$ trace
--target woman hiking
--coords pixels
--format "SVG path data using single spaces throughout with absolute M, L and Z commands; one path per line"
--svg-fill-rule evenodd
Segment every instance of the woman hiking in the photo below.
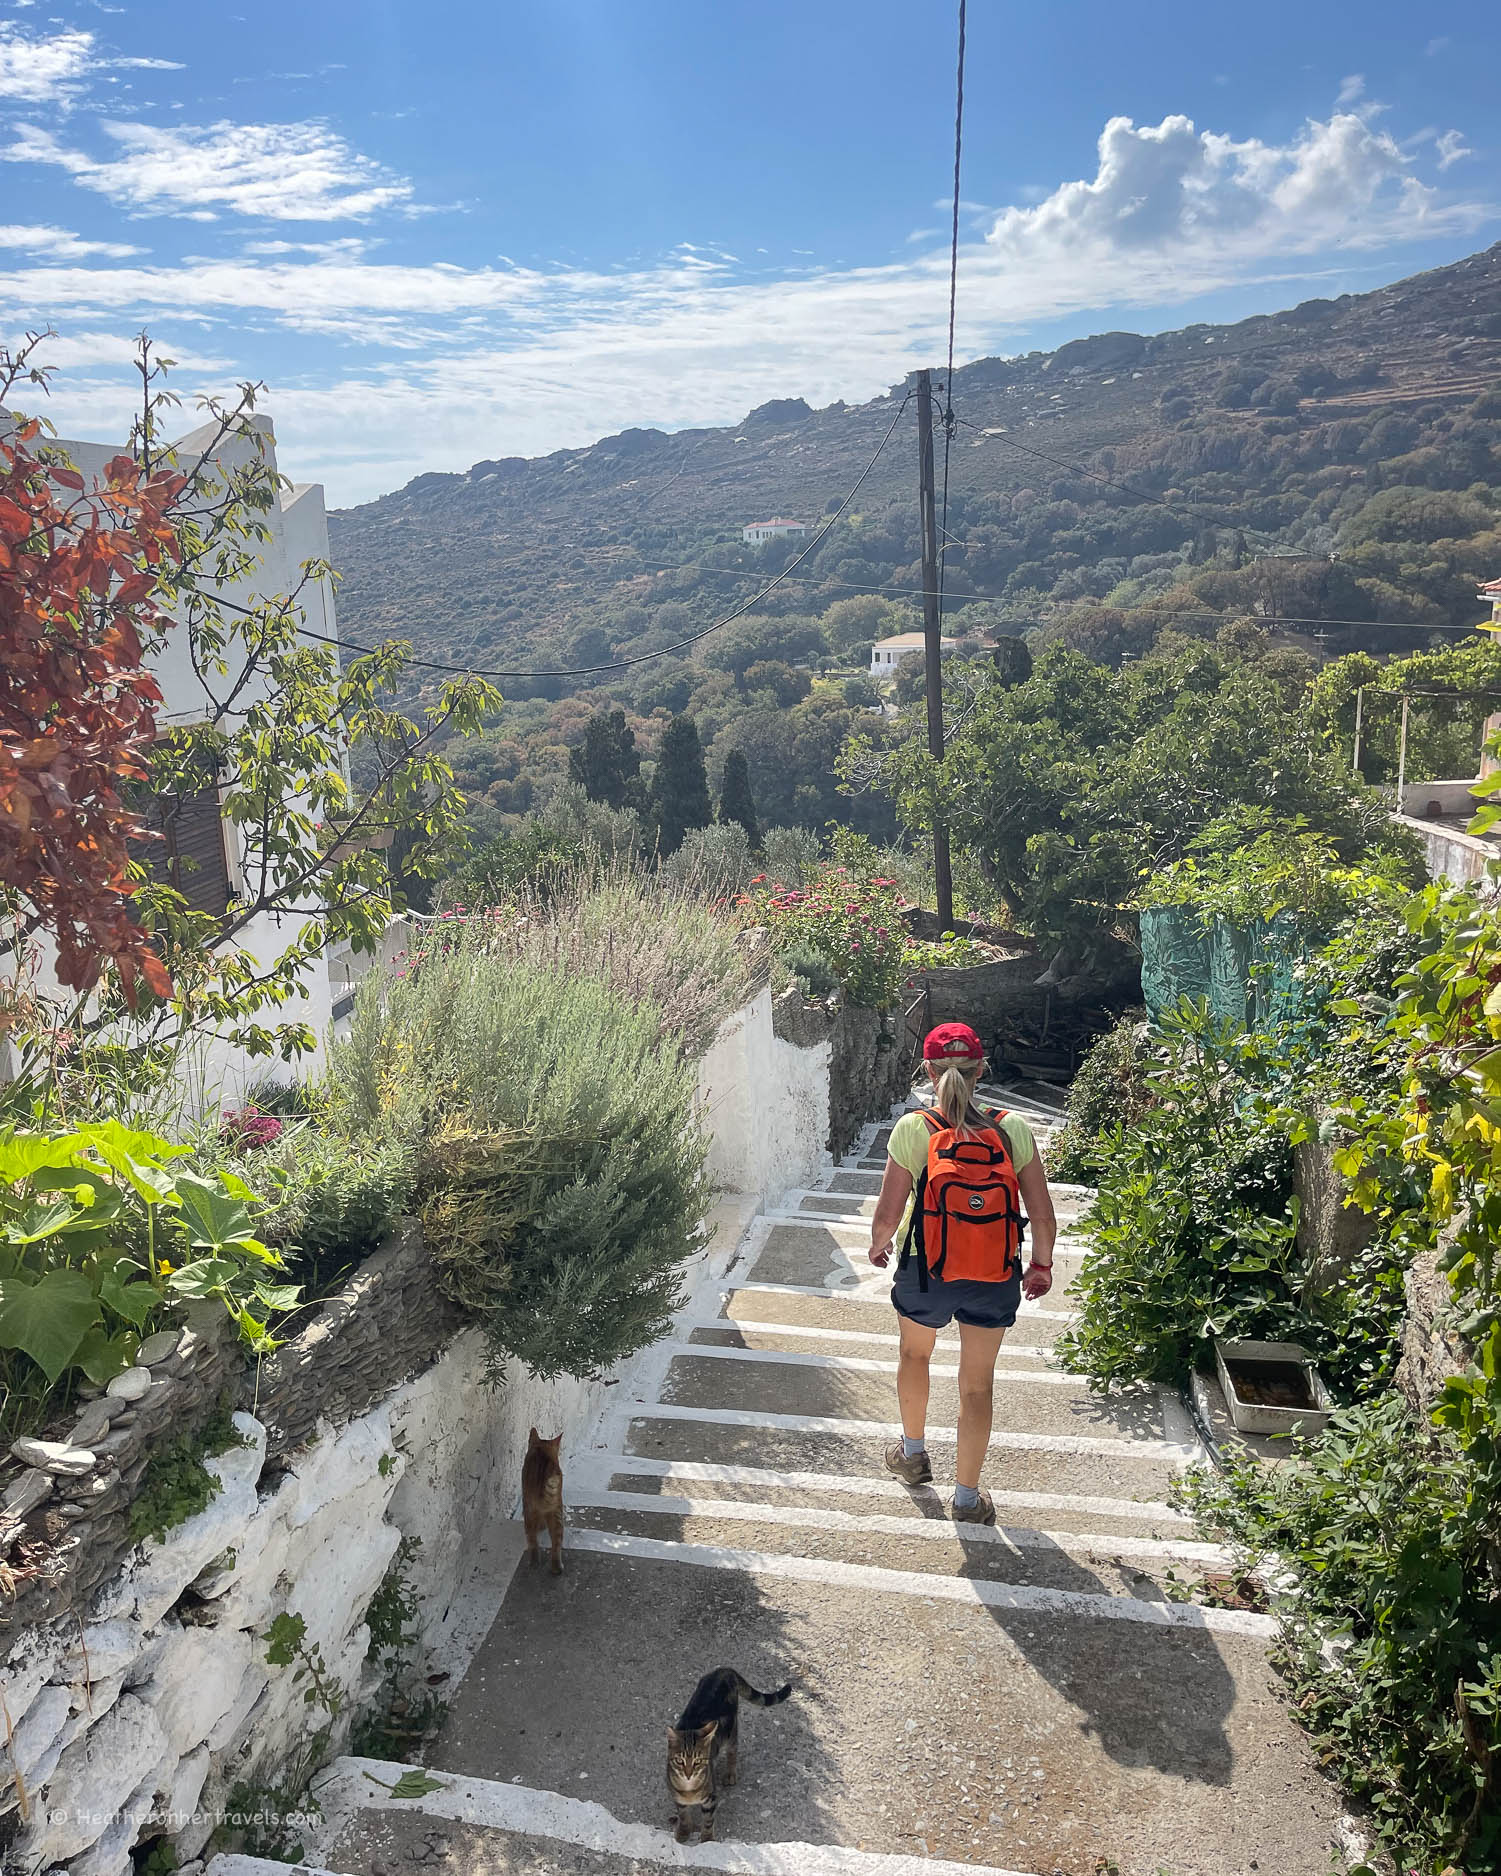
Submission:
M 1018 1116 L 980 1109 L 973 1098 L 985 1062 L 980 1037 L 965 1023 L 947 1023 L 929 1032 L 923 1050 L 930 1103 L 902 1115 L 891 1130 L 885 1171 L 872 1222 L 870 1262 L 886 1268 L 899 1232 L 902 1248 L 890 1296 L 901 1325 L 897 1390 L 904 1436 L 886 1450 L 886 1468 L 909 1486 L 928 1483 L 933 1475 L 925 1444 L 930 1358 L 940 1329 L 957 1319 L 960 1345 L 956 1478 L 951 1515 L 955 1521 L 995 1524 L 995 1504 L 978 1483 L 991 1432 L 994 1369 L 1006 1330 L 1014 1323 L 1022 1294 L 1036 1300 L 1050 1290 L 1056 1220 L 1044 1169 L 1030 1130 Z M 1032 1230 L 1032 1253 L 1023 1275 L 1021 1246 L 1026 1223 Z

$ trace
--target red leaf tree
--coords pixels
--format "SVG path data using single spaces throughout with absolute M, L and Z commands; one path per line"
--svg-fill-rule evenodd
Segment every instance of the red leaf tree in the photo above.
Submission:
M 42 430 L 36 420 L 14 419 L 0 434 L 0 886 L 8 889 L 23 934 L 45 932 L 53 941 L 57 979 L 72 990 L 88 991 L 112 962 L 127 1002 L 134 1008 L 142 982 L 159 995 L 171 994 L 171 979 L 132 908 L 129 843 L 148 833 L 125 799 L 130 784 L 146 778 L 145 754 L 155 739 L 161 691 L 142 659 L 169 622 L 153 596 L 181 550 L 169 515 L 186 479 L 174 470 L 145 471 L 126 453 L 111 459 L 95 487 L 38 442 Z M 0 394 L 22 373 L 25 353 L 0 361 Z

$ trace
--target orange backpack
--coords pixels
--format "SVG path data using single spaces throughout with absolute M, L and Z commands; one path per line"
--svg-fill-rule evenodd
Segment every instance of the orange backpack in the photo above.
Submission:
M 919 1288 L 927 1291 L 929 1279 L 1007 1282 L 1018 1270 L 1025 1223 L 1021 1210 L 1019 1182 L 1006 1139 L 997 1124 L 972 1127 L 963 1137 L 935 1112 L 919 1106 L 930 1133 L 927 1164 L 918 1179 L 900 1265 L 905 1265 L 916 1245 L 919 1255 Z M 1003 1110 L 985 1117 L 996 1124 L 1005 1115 Z

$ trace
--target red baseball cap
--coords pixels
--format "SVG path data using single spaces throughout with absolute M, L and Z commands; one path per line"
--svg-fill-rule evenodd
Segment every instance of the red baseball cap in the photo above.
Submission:
M 926 1061 L 960 1060 L 979 1061 L 984 1057 L 984 1047 L 977 1033 L 967 1024 L 955 1022 L 939 1025 L 929 1032 L 923 1044 L 923 1056 Z

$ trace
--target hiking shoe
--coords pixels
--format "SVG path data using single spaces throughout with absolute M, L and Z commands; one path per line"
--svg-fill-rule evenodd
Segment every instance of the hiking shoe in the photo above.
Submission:
M 925 1450 L 914 1455 L 906 1455 L 902 1441 L 898 1439 L 886 1448 L 885 1461 L 887 1469 L 909 1487 L 930 1483 L 933 1477 L 929 1456 Z
M 953 1522 L 971 1522 L 984 1525 L 994 1525 L 996 1521 L 996 1512 L 992 1496 L 981 1487 L 978 1493 L 978 1503 L 965 1508 L 951 1502 L 950 1515 Z

